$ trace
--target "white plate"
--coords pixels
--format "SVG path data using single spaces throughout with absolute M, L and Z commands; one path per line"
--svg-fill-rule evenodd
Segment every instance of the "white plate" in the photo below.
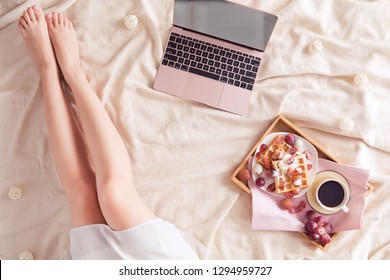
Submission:
M 254 172 L 254 167 L 257 163 L 256 155 L 259 151 L 261 144 L 266 144 L 268 147 L 272 141 L 277 137 L 275 136 L 281 135 L 284 139 L 287 134 L 293 134 L 296 140 L 299 139 L 303 142 L 303 146 L 302 150 L 297 151 L 303 153 L 306 149 L 311 152 L 312 156 L 311 160 L 307 160 L 307 164 L 311 164 L 312 168 L 308 172 L 308 179 L 309 187 L 305 188 L 297 195 L 294 197 L 299 197 L 303 195 L 307 192 L 311 185 L 315 177 L 316 172 L 318 163 L 318 155 L 317 151 L 313 145 L 308 141 L 304 138 L 295 134 L 287 132 L 276 132 L 268 135 L 264 139 L 257 148 L 254 155 L 254 159 L 252 165 L 252 177 L 255 183 L 259 177 L 265 178 L 265 185 L 261 189 L 268 193 L 281 197 L 284 197 L 284 193 L 278 194 L 275 192 L 271 192 L 267 191 L 267 187 L 272 183 L 274 183 L 274 178 L 270 178 L 265 175 L 265 168 L 263 174 L 259 175 Z

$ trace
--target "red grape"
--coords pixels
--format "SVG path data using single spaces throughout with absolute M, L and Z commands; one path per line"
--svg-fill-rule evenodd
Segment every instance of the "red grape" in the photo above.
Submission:
M 288 167 L 287 172 L 285 174 L 287 178 L 291 178 L 295 171 L 295 169 L 291 167 Z
M 323 226 L 327 233 L 329 234 L 333 232 L 333 227 L 331 223 L 325 223 Z
M 317 216 L 315 220 L 319 226 L 323 226 L 325 224 L 325 220 L 323 216 L 318 216 L 318 218 Z
M 306 214 L 307 221 L 305 225 L 305 229 L 310 239 L 324 246 L 329 243 L 330 243 L 331 239 L 330 233 L 333 231 L 333 227 L 331 223 L 326 222 L 324 217 L 322 216 L 317 216 L 316 212 L 312 210 L 308 210 Z
M 285 138 L 285 140 L 288 144 L 292 146 L 293 144 L 294 146 L 295 140 L 295 136 L 292 134 L 287 134 Z
M 299 205 L 295 207 L 292 208 L 290 212 L 293 213 L 298 213 L 302 212 L 305 208 L 306 207 L 306 203 L 303 199 L 302 201 L 300 201 Z
M 313 231 L 316 233 L 320 235 L 321 236 L 325 234 L 326 234 L 326 232 L 325 228 L 321 227 L 323 226 L 319 226 Z
M 292 165 L 290 164 L 294 163 L 294 157 L 290 155 L 288 159 L 287 157 L 286 163 L 289 165 Z
M 262 159 L 263 165 L 266 169 L 270 169 L 272 166 L 272 164 L 270 160 L 271 159 L 265 158 Z
M 309 232 L 313 232 L 317 229 L 315 228 L 318 228 L 318 224 L 314 221 L 310 220 L 306 223 L 306 227 L 305 225 L 307 231 Z
M 291 208 L 290 213 L 295 214 L 295 213 L 299 213 L 303 211 L 303 208 L 299 206 L 297 207 L 292 207 L 292 210 Z
M 277 174 L 276 170 L 272 169 L 268 169 L 267 171 L 266 169 L 266 175 L 271 178 L 275 178 L 277 175 Z
M 306 218 L 309 220 L 315 220 L 317 216 L 316 215 L 315 211 L 311 210 L 310 210 L 306 212 Z
M 263 187 L 265 184 L 265 180 L 264 179 L 260 177 L 260 178 L 257 179 L 256 182 L 255 182 L 258 187 Z
M 279 148 L 282 148 L 284 146 L 284 142 L 282 137 L 279 135 L 279 137 L 278 135 L 274 141 L 275 145 Z
M 275 189 L 275 183 L 271 183 L 267 188 L 267 191 L 270 192 L 275 192 L 276 187 Z
M 312 156 L 312 153 L 308 150 L 306 150 L 302 153 L 305 154 L 307 160 L 311 160 Z
M 295 148 L 291 148 L 289 151 L 290 155 L 295 155 L 296 154 L 298 150 Z
M 331 239 L 330 235 L 326 233 L 324 235 L 320 236 L 320 241 L 322 245 L 326 245 L 326 244 L 330 243 Z
M 263 153 L 259 152 L 257 153 L 255 154 L 257 155 L 255 155 L 257 159 L 261 159 L 263 157 Z
M 264 153 L 268 147 L 267 145 L 263 143 L 263 144 L 260 145 L 259 151 L 262 153 Z
M 284 154 L 285 153 L 281 150 L 276 150 L 271 154 L 271 158 L 274 160 L 279 160 L 283 158 Z
M 320 237 L 321 236 L 313 232 L 312 232 L 308 234 L 310 235 L 309 236 L 311 240 L 315 241 L 319 240 Z
M 306 203 L 303 199 L 302 202 L 301 200 L 298 207 L 300 210 L 301 211 L 306 207 Z

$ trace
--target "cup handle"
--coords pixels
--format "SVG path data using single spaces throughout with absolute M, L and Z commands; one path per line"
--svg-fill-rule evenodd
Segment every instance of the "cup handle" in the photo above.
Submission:
M 348 213 L 349 212 L 349 208 L 345 205 L 340 209 L 345 213 Z

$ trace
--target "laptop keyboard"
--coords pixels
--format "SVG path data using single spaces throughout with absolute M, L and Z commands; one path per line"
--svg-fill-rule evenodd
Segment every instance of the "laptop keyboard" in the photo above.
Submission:
M 171 67 L 226 83 L 251 91 L 253 87 L 258 69 L 260 65 L 260 58 L 229 49 L 218 46 L 210 43 L 195 39 L 172 32 L 169 39 L 166 51 L 163 58 L 162 64 Z

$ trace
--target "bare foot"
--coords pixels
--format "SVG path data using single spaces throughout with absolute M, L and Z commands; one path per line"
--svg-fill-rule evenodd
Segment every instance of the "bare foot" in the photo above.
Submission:
M 80 63 L 79 48 L 77 40 L 76 34 L 71 21 L 64 15 L 60 13 L 55 12 L 50 14 L 46 15 L 46 21 L 48 26 L 49 34 L 56 56 L 57 60 L 62 71 L 64 75 L 76 69 L 80 68 Z
M 20 18 L 18 25 L 21 32 L 22 36 L 31 52 L 35 60 L 39 66 L 49 66 L 56 65 L 54 54 L 50 40 L 47 27 L 42 9 L 36 5 L 25 10 Z

